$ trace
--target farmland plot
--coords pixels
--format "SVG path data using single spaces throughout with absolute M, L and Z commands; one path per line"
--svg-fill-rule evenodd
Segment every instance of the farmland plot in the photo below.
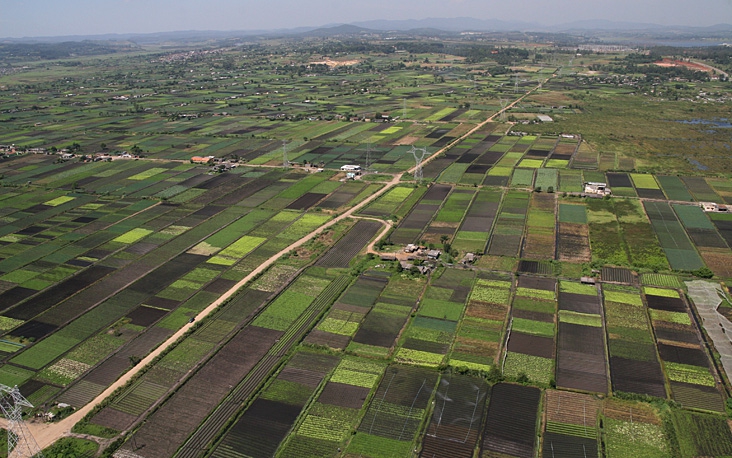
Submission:
M 646 309 L 638 291 L 614 290 L 612 285 L 604 285 L 603 291 L 608 338 L 608 347 L 610 358 L 610 371 L 613 390 L 666 398 L 665 380 L 657 356 Z
M 704 202 L 717 202 L 722 201 L 720 197 L 706 181 L 703 177 L 682 177 L 681 179 L 697 201 Z
M 178 456 L 196 455 L 201 446 L 208 443 L 231 416 L 235 415 L 241 403 L 246 401 L 276 366 L 284 352 L 302 337 L 312 321 L 337 297 L 348 282 L 347 277 L 341 277 L 329 283 L 315 277 L 303 275 L 284 292 L 299 298 L 317 296 L 315 300 L 309 299 L 307 310 L 290 310 L 283 306 L 284 300 L 282 294 L 265 309 L 266 315 L 261 313 L 255 321 L 263 325 L 283 330 L 261 328 L 252 324 L 240 331 L 158 409 L 135 434 L 137 444 L 143 441 L 147 444 L 146 451 L 151 456 L 171 456 L 181 446 Z M 232 358 L 239 361 L 243 350 L 239 344 L 252 346 L 240 364 L 233 366 Z M 170 418 L 179 418 L 183 414 L 187 420 L 177 422 L 174 430 L 169 428 Z M 191 413 L 190 404 L 191 396 L 198 397 L 197 410 Z M 225 397 L 231 401 L 222 404 L 210 415 L 212 411 Z M 197 393 L 203 390 L 209 393 L 204 400 Z M 257 339 L 257 345 L 250 344 L 250 339 Z M 211 385 L 211 380 L 217 380 L 217 385 Z
M 440 365 L 452 344 L 458 322 L 462 316 L 465 305 L 473 279 L 473 272 L 450 269 L 446 269 L 440 277 L 440 286 L 435 285 L 439 279 L 426 289 L 416 316 L 410 323 L 404 334 L 404 338 L 399 348 L 395 354 L 395 360 L 404 363 L 436 367 Z
M 358 354 L 385 357 L 390 354 L 397 338 L 401 332 L 418 300 L 425 285 L 424 281 L 415 281 L 403 279 L 399 276 L 393 276 L 384 289 L 373 308 L 367 314 L 347 348 L 347 350 Z
M 366 186 L 364 183 L 358 182 L 346 182 L 336 190 L 328 197 L 319 203 L 317 206 L 324 209 L 335 210 L 344 206 L 353 200 Z
M 495 364 L 503 334 L 511 296 L 511 282 L 509 278 L 496 279 L 478 278 L 471 292 L 465 314 L 460 324 L 450 356 L 449 364 L 454 367 L 488 371 Z
M 391 241 L 397 244 L 402 244 L 415 243 L 419 240 L 422 233 L 432 220 L 451 190 L 451 187 L 443 185 L 432 185 L 422 197 L 422 199 L 413 207 L 411 211 L 390 236 Z
M 522 250 L 522 258 L 545 260 L 553 260 L 555 252 L 555 236 L 556 220 L 555 216 L 556 202 L 555 194 L 532 193 L 531 200 L 527 220 L 526 236 Z
M 178 448 L 206 417 L 211 409 L 217 405 L 229 390 L 231 385 L 238 383 L 257 363 L 275 343 L 282 333 L 261 328 L 249 327 L 246 332 L 241 332 L 225 346 L 192 378 L 158 409 L 134 435 L 135 439 L 134 443 L 138 448 L 144 444 L 146 456 L 153 457 L 172 457 Z M 132 442 L 122 449 L 132 449 Z M 204 398 L 201 393 L 207 393 Z M 195 404 L 190 401 L 196 399 Z
M 319 386 L 328 372 L 338 364 L 338 358 L 333 356 L 302 353 L 296 354 L 272 382 L 247 409 L 241 417 L 227 431 L 210 456 L 215 457 L 269 457 L 273 455 L 287 435 L 310 398 Z
M 607 184 L 612 190 L 614 195 L 626 197 L 636 197 L 637 195 L 630 178 L 629 174 L 623 173 L 606 173 L 607 180 Z
M 679 177 L 673 176 L 656 176 L 656 178 L 663 190 L 669 200 L 694 202 L 694 199 L 688 191 L 686 186 Z
M 365 209 L 361 211 L 361 214 L 371 216 L 377 216 L 386 217 L 396 213 L 397 209 L 405 202 L 412 193 L 420 192 L 419 188 L 415 189 L 410 187 L 396 187 L 389 191 L 372 203 Z
M 668 264 L 664 255 L 659 246 L 647 217 L 639 203 L 628 199 L 618 200 L 614 203 L 614 210 L 621 228 L 631 264 L 640 268 L 648 268 L 656 270 L 668 270 Z
M 661 458 L 670 456 L 671 448 L 660 419 L 650 406 L 626 403 L 621 401 L 607 400 L 604 407 L 604 415 L 606 451 L 607 458 L 618 458 L 632 456 L 655 458 Z
M 728 214 L 720 214 L 713 214 L 709 215 L 713 223 L 722 237 L 724 238 L 728 245 L 732 247 L 732 217 Z
M 575 205 L 560 203 L 558 217 L 556 251 L 557 249 L 556 258 L 562 261 L 581 262 L 587 262 L 591 260 L 589 229 L 587 222 L 587 214 L 584 205 Z
M 511 327 L 508 339 L 503 367 L 504 375 L 515 378 L 524 375 L 534 382 L 548 386 L 554 377 L 555 324 L 556 316 L 556 282 L 552 279 L 536 277 L 520 276 L 519 285 L 514 296 L 511 314 Z
M 410 456 L 415 437 L 424 418 L 438 378 L 436 372 L 424 369 L 395 366 L 388 366 L 379 386 L 371 400 L 359 427 L 348 448 L 346 453 L 358 453 L 363 449 L 366 455 L 373 458 L 387 457 Z M 397 448 L 389 451 L 378 448 L 370 449 L 365 445 L 372 441 L 383 444 L 385 439 L 396 444 Z
M 681 410 L 677 410 L 671 413 L 671 420 L 677 431 L 684 432 L 679 441 L 680 455 L 684 457 L 709 456 L 729 456 L 732 452 L 732 434 L 724 417 Z
M 612 201 L 608 201 L 595 199 L 591 199 L 587 203 L 588 218 L 590 234 L 590 243 L 592 251 L 592 261 L 601 261 L 606 264 L 617 265 L 628 265 L 629 260 L 621 230 L 617 218 Z
M 475 192 L 471 190 L 455 189 L 450 195 L 427 229 L 423 238 L 428 243 L 433 243 L 437 244 L 441 243 L 442 236 L 448 236 L 451 240 L 470 205 Z
M 655 179 L 653 175 L 647 174 L 632 173 L 630 174 L 638 196 L 642 198 L 663 199 L 665 198 L 664 194 Z
M 454 248 L 462 251 L 475 252 L 480 252 L 485 250 L 502 195 L 500 191 L 481 189 L 475 196 L 472 203 L 465 216 L 452 244 Z
M 147 262 L 140 264 L 133 264 L 117 271 L 109 277 L 68 299 L 48 312 L 44 320 L 61 324 L 66 320 L 80 311 L 87 310 L 90 304 L 97 306 L 66 327 L 57 337 L 44 344 L 42 340 L 34 351 L 25 356 L 19 355 L 23 361 L 29 362 L 39 368 L 48 363 L 80 342 L 133 310 L 159 288 L 164 288 L 168 282 L 173 282 L 180 275 L 194 270 L 203 258 L 195 256 L 183 254 L 172 260 L 158 252 L 154 251 L 141 259 Z M 226 218 L 214 219 L 179 237 L 179 242 L 190 246 L 189 237 L 200 237 L 231 221 L 228 214 Z M 104 302 L 119 289 L 133 281 L 127 290 Z M 169 262 L 150 273 L 150 263 Z M 158 343 L 164 339 L 164 335 L 159 335 L 152 340 Z M 150 290 L 152 276 L 155 277 L 155 290 Z M 62 335 L 72 336 L 72 339 L 58 340 Z M 126 370 L 127 362 L 117 370 Z M 47 328 L 45 333 L 52 329 Z M 62 293 L 61 299 L 65 298 Z
M 489 391 L 488 385 L 481 379 L 459 375 L 442 376 L 437 389 L 432 417 L 422 442 L 421 457 L 438 458 L 472 458 L 480 436 L 480 428 L 485 405 Z
M 492 255 L 514 256 L 518 255 L 524 232 L 524 227 L 529 199 L 529 194 L 518 191 L 508 191 L 506 195 L 496 222 L 495 227 L 491 236 L 488 253 Z
M 362 220 L 357 222 L 351 230 L 342 238 L 324 255 L 317 261 L 316 265 L 324 267 L 332 267 L 347 268 L 351 259 L 359 253 L 378 232 L 382 225 L 378 222 Z
M 600 406 L 599 402 L 592 396 L 577 393 L 546 390 L 546 421 L 543 436 L 542 456 L 546 458 L 559 456 L 570 458 L 596 458 L 600 455 L 598 449 L 598 438 L 597 417 Z
M 727 243 L 719 234 L 716 227 L 699 206 L 673 204 L 672 207 L 679 218 L 694 244 L 697 248 L 706 263 L 714 273 L 723 277 L 728 277 L 732 275 L 732 268 L 729 262 L 723 261 L 732 254 Z
M 305 341 L 310 344 L 326 346 L 335 349 L 345 349 L 348 344 L 359 328 L 363 319 L 370 311 L 378 297 L 386 286 L 389 279 L 371 276 L 367 273 L 362 275 L 347 289 L 325 317 L 307 337 Z
M 583 192 L 583 179 L 582 172 L 573 170 L 561 170 L 559 174 L 559 185 L 558 190 L 562 192 Z
M 650 311 L 650 316 L 657 340 L 658 351 L 670 384 L 673 399 L 685 406 L 714 411 L 723 411 L 720 394 L 717 390 L 715 378 L 711 371 L 710 362 L 698 336 L 698 331 L 690 316 L 690 311 L 687 304 L 675 291 L 646 288 L 646 297 Z
M 658 202 L 651 202 L 645 201 L 644 205 L 649 218 L 672 269 L 683 270 L 692 270 L 704 267 L 704 264 L 691 243 L 688 236 L 676 217 L 671 207 L 668 203 Z
M 541 391 L 536 388 L 502 383 L 493 386 L 485 424 L 481 453 L 480 457 L 489 458 L 494 452 L 503 456 L 525 458 L 531 458 L 535 456 L 536 436 L 536 427 Z
M 589 289 L 586 294 L 567 291 L 582 291 L 579 285 L 563 281 L 560 283 L 559 306 L 559 321 L 557 343 L 557 363 L 556 382 L 558 387 L 564 387 L 602 393 L 607 393 L 607 375 L 605 354 L 606 354 L 601 308 L 601 304 L 596 291 L 591 296 Z
M 184 379 L 187 372 L 206 357 L 215 344 L 222 343 L 233 330 L 237 324 L 246 322 L 253 311 L 264 302 L 269 294 L 248 289 L 241 292 L 216 316 L 208 323 L 200 328 L 187 339 L 167 354 L 140 378 L 138 382 L 125 388 L 119 395 L 113 398 L 110 404 L 89 420 L 91 424 L 122 431 L 128 428 L 135 422 L 166 393 Z M 87 384 L 101 381 L 102 374 L 93 372 L 85 380 Z M 113 380 L 117 376 L 109 366 L 106 371 Z M 98 370 L 103 370 L 104 364 Z M 69 397 L 74 392 L 69 392 Z
M 345 448 L 353 430 L 358 424 L 359 414 L 370 392 L 377 385 L 386 364 L 365 359 L 343 358 L 320 393 L 317 401 L 310 406 L 296 430 L 291 433 L 287 441 L 278 452 L 282 456 L 312 457 L 317 458 L 339 456 L 338 450 Z

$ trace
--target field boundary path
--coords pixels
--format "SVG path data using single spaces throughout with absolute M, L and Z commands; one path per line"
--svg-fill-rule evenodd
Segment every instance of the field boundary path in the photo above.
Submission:
M 156 358 L 171 347 L 193 327 L 196 323 L 187 323 L 100 394 L 89 403 L 61 421 L 53 423 L 37 423 L 32 421 L 27 423 L 28 429 L 42 450 L 46 448 L 62 437 L 70 435 L 72 427 L 104 400 L 126 384 L 147 366 Z M 403 175 L 407 173 L 415 173 L 416 165 L 405 172 L 397 174 L 381 188 L 355 206 L 329 221 L 302 238 L 272 256 L 264 262 L 196 316 L 195 321 L 200 321 L 212 313 L 223 303 L 229 299 L 244 286 L 268 268 L 284 255 L 310 241 L 327 229 L 350 217 L 379 197 L 400 183 Z M 528 91 L 511 103 L 457 138 L 452 142 L 434 153 L 421 164 L 425 166 L 440 154 L 451 148 L 491 122 L 504 111 L 511 108 L 538 89 L 550 79 L 546 78 L 535 87 Z M 0 428 L 7 429 L 7 420 L 0 417 Z M 379 235 L 379 239 L 390 227 L 387 222 L 387 228 Z M 369 248 L 374 248 L 372 243 Z

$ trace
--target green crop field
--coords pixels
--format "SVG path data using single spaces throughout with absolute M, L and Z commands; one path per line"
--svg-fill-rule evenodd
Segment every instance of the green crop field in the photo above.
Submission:
M 203 446 L 212 458 L 254 456 L 298 457 L 499 456 L 513 454 L 513 423 L 495 426 L 496 418 L 546 418 L 546 428 L 538 434 L 533 419 L 521 440 L 521 456 L 729 456 L 732 448 L 722 393 L 732 392 L 729 377 L 705 349 L 718 347 L 717 330 L 684 294 L 688 280 L 702 279 L 726 294 L 732 256 L 729 212 L 706 212 L 698 203 L 732 204 L 732 170 L 726 124 L 732 92 L 725 78 L 683 67 L 653 65 L 680 56 L 730 73 L 730 50 L 721 46 L 655 47 L 663 33 L 565 32 L 559 41 L 549 35 L 474 32 L 444 36 L 428 31 L 354 33 L 322 29 L 305 36 L 178 34 L 124 41 L 90 40 L 0 42 L 0 383 L 18 388 L 37 408 L 27 408 L 29 417 L 62 403 L 92 412 L 73 428 L 108 448 L 61 442 L 47 454 L 195 456 Z M 524 399 L 491 399 L 485 389 L 501 380 L 511 388 L 542 392 L 531 412 L 521 412 Z M 731 41 L 723 30 L 712 38 L 703 28 L 689 32 L 690 44 Z M 613 193 L 603 198 L 584 194 L 585 182 L 606 182 Z M 96 408 L 89 405 L 115 381 L 132 379 Z M 597 375 L 597 384 L 565 390 L 561 378 L 588 382 Z M 601 43 L 603 51 L 578 50 L 572 43 Z M 495 450 L 495 436 L 505 433 L 506 451 Z M 343 165 L 360 165 L 360 173 L 346 175 Z M 149 364 L 139 364 L 157 348 L 162 353 Z M 631 47 L 640 40 L 647 44 L 642 54 Z M 726 299 L 718 311 L 729 316 Z

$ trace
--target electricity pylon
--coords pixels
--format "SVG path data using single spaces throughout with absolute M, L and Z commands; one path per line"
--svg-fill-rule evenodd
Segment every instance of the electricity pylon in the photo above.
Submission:
M 7 434 L 8 452 L 8 458 L 43 458 L 40 448 L 31 434 L 22 417 L 24 407 L 31 408 L 34 406 L 24 398 L 20 392 L 17 386 L 12 388 L 6 385 L 0 384 L 0 409 L 7 420 L 8 424 Z
M 506 122 L 506 108 L 508 104 L 508 100 L 500 99 L 501 104 L 500 121 L 502 122 Z
M 372 164 L 372 160 L 371 156 L 372 150 L 371 143 L 367 143 L 366 158 L 364 173 L 365 174 L 371 173 Z
M 422 163 L 424 159 L 428 154 L 426 148 L 417 148 L 413 146 L 410 152 L 414 157 L 416 162 L 416 165 L 414 173 L 414 177 L 415 181 L 420 182 L 423 180 L 423 174 Z M 421 154 L 418 154 L 418 151 L 421 151 Z

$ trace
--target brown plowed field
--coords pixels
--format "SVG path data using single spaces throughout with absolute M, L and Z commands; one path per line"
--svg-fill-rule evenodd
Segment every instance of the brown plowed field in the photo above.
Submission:
M 547 421 L 593 427 L 596 425 L 597 416 L 597 412 L 600 406 L 600 401 L 595 397 L 591 395 L 562 391 L 552 390 L 546 390 L 546 409 Z

